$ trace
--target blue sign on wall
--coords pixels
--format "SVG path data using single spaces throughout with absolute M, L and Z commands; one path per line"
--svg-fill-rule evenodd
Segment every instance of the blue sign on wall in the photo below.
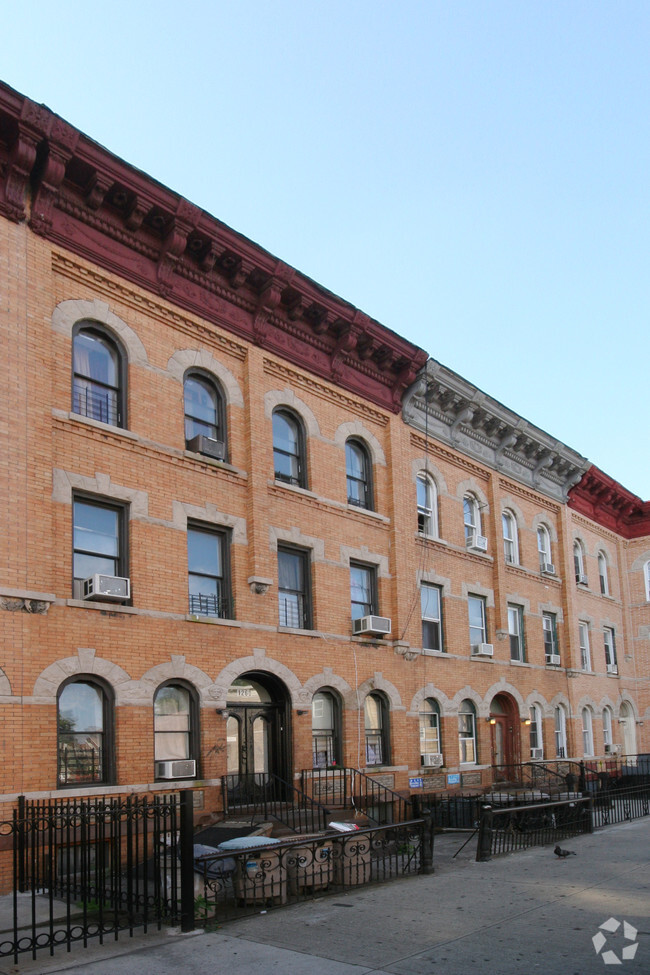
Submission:
M 414 789 L 419 788 L 423 788 L 423 779 L 420 777 L 409 778 L 409 786 Z
M 447 774 L 447 785 L 456 785 L 460 784 L 460 773 Z

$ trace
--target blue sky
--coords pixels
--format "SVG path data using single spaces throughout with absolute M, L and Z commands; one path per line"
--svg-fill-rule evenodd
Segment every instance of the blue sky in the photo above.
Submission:
M 645 500 L 650 499 L 650 463 L 641 419 L 649 416 L 650 194 L 649 82 L 650 4 L 643 2 L 404 0 L 274 0 L 99 3 L 0 0 L 3 27 L 0 75 L 5 82 L 55 111 L 99 142 L 407 338 L 527 419 L 575 449 Z

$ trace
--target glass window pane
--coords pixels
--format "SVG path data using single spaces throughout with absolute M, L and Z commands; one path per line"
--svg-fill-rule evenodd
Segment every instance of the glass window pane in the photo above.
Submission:
M 188 530 L 188 564 L 190 572 L 199 573 L 218 577 L 222 576 L 221 554 L 221 536 L 212 533 L 196 530 Z

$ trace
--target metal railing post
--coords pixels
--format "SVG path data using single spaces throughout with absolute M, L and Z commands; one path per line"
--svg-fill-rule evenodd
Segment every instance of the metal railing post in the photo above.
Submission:
M 486 861 L 491 859 L 493 830 L 493 813 L 491 805 L 482 806 L 477 846 L 477 861 Z
M 195 927 L 194 908 L 194 867 L 193 844 L 193 794 L 191 790 L 181 790 L 180 795 L 180 825 L 179 844 L 180 866 L 181 932 L 193 931 Z

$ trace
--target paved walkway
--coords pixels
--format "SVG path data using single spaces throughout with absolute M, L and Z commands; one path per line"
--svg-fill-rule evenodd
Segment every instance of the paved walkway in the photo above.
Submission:
M 650 971 L 650 817 L 563 843 L 578 854 L 561 861 L 548 846 L 476 863 L 472 844 L 453 858 L 466 836 L 450 833 L 436 839 L 434 875 L 400 880 L 385 885 L 329 897 L 243 919 L 217 930 L 189 936 L 157 932 L 86 949 L 75 947 L 70 955 L 61 950 L 54 958 L 23 959 L 16 970 L 10 960 L 0 960 L 0 972 L 33 975 L 70 970 L 75 975 L 194 975 L 200 973 L 236 975 L 409 975 L 469 975 L 476 969 L 488 975 L 583 975 L 614 970 L 642 975 Z M 597 955 L 591 939 L 611 916 L 638 929 L 635 941 L 630 928 L 604 933 L 608 941 Z M 623 947 L 631 947 L 638 942 L 636 956 L 613 970 L 604 960 L 605 952 L 613 950 L 620 959 Z

